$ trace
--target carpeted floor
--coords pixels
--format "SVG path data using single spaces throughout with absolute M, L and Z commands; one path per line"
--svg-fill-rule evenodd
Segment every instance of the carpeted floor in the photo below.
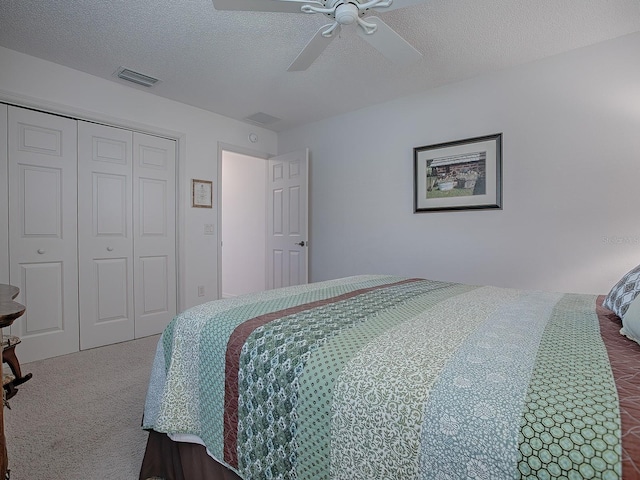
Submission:
M 137 480 L 145 446 L 147 435 L 140 427 L 150 370 L 159 336 L 153 336 L 137 340 L 21 365 L 23 374 L 33 372 L 33 378 L 19 387 L 18 394 L 9 401 L 11 408 L 4 410 L 9 465 L 12 480 Z M 15 350 L 20 359 L 20 345 Z

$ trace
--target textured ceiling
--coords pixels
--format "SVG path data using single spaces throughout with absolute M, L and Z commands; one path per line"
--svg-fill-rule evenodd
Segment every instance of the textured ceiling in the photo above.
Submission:
M 396 68 L 354 32 L 352 27 L 346 27 L 307 71 L 287 72 L 288 66 L 319 28 L 329 22 L 323 15 L 216 11 L 210 0 L 1 0 L 0 5 L 0 45 L 5 47 L 114 81 L 123 82 L 112 75 L 121 65 L 158 78 L 162 81 L 151 89 L 128 84 L 135 88 L 241 120 L 260 111 L 281 120 L 265 126 L 277 131 L 385 101 L 631 33 L 640 31 L 640 0 L 431 0 L 419 5 L 377 14 L 424 55 L 420 62 L 402 69 Z

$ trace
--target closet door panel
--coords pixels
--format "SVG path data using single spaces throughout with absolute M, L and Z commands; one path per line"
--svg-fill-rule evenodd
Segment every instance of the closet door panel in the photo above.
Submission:
M 79 204 L 78 234 L 79 238 L 80 348 L 85 349 L 134 339 L 133 259 L 132 188 L 132 132 L 117 128 L 80 121 L 78 126 L 79 180 L 78 192 Z
M 10 264 L 9 269 L 10 283 L 19 287 L 21 291 L 17 301 L 26 305 L 26 313 L 14 322 L 10 332 L 21 337 L 20 355 L 22 363 L 78 351 L 78 274 L 77 251 L 77 124 L 74 120 L 15 107 L 8 107 L 9 235 Z
M 140 257 L 141 277 L 141 284 L 145 286 L 142 295 L 141 309 L 140 312 L 143 317 L 155 314 L 162 314 L 168 312 L 170 307 L 168 300 L 169 298 L 169 293 L 168 289 L 170 285 L 168 278 L 169 265 L 168 264 L 169 259 L 165 256 L 158 256 L 154 257 Z
M 62 262 L 41 262 L 34 264 L 22 264 L 20 275 L 22 282 L 19 288 L 25 291 L 24 300 L 30 304 L 29 311 L 29 317 L 26 318 L 23 326 L 22 335 L 29 337 L 53 332 L 57 333 L 64 330 L 64 308 L 63 301 L 64 279 Z
M 62 239 L 62 200 L 61 195 L 63 186 L 62 175 L 63 171 L 58 168 L 48 168 L 31 165 L 18 165 L 18 171 L 19 179 L 23 192 L 38 192 L 38 195 L 24 195 L 21 202 L 21 217 L 24 221 L 22 227 L 22 235 L 26 238 L 47 237 L 51 238 Z
M 136 203 L 134 210 L 134 267 L 135 289 L 135 337 L 139 338 L 161 332 L 176 313 L 176 265 L 175 220 L 176 216 L 175 171 L 176 148 L 175 141 L 134 132 L 134 196 Z

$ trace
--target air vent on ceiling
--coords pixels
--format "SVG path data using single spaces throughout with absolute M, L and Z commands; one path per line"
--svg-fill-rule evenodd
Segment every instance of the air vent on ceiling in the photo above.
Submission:
M 116 72 L 115 75 L 120 78 L 124 80 L 132 82 L 143 86 L 150 87 L 154 86 L 159 80 L 156 78 L 134 71 L 124 67 L 120 67 Z
M 281 119 L 262 112 L 259 112 L 244 118 L 245 120 L 253 123 L 261 125 L 265 125 L 273 123 L 281 120 Z

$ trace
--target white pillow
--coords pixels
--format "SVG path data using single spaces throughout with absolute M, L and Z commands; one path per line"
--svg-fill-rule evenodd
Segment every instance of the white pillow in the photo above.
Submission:
M 623 328 L 621 329 L 620 333 L 640 344 L 640 296 L 637 296 L 629 305 L 622 319 Z

